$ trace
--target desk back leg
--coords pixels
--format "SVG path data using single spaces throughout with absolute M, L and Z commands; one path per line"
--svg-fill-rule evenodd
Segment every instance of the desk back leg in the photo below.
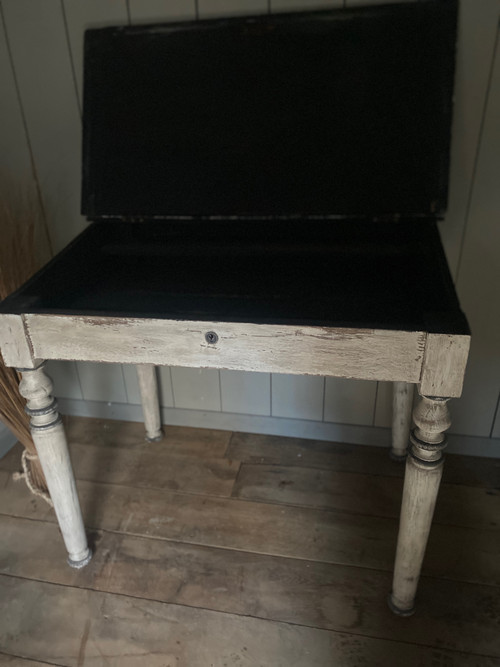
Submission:
M 448 399 L 422 396 L 414 411 L 413 417 L 416 427 L 411 434 L 411 445 L 407 459 L 392 592 L 389 598 L 389 605 L 394 612 L 403 616 L 410 616 L 414 611 L 415 597 L 441 479 L 443 466 L 443 457 L 442 452 L 446 445 L 445 431 L 451 424 L 447 403 Z
M 44 474 L 63 538 L 68 552 L 68 562 L 72 567 L 81 568 L 90 561 L 92 554 L 88 545 L 67 444 L 65 432 L 61 417 L 57 410 L 57 404 L 52 394 L 53 385 L 51 380 L 45 373 L 42 365 L 33 370 L 22 370 L 22 379 L 20 383 L 20 392 L 27 401 L 26 411 L 30 416 L 30 426 L 33 439 Z
M 406 382 L 393 382 L 393 402 L 392 425 L 392 445 L 390 454 L 391 458 L 397 461 L 402 461 L 406 459 L 408 447 L 411 424 L 411 417 L 413 401 L 414 385 Z
M 144 419 L 146 431 L 146 440 L 151 442 L 160 441 L 163 436 L 161 425 L 161 420 L 159 400 L 158 385 L 155 366 L 151 364 L 136 365 L 142 403 Z

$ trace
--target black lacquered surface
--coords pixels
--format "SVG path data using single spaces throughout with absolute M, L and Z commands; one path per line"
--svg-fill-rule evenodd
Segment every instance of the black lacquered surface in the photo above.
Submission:
M 455 46 L 456 1 L 436 0 L 347 10 L 197 22 L 160 27 L 142 27 L 98 30 L 87 33 L 85 52 L 84 160 L 83 212 L 90 217 L 119 216 L 342 215 L 366 216 L 439 214 L 445 209 Z
M 0 313 L 40 313 L 144 317 L 307 325 L 366 327 L 452 333 L 468 333 L 467 324 L 458 304 L 435 224 L 429 221 L 388 223 L 315 221 L 256 222 L 245 226 L 236 226 L 230 221 L 214 223 L 181 221 L 124 224 L 94 223 L 23 288 L 0 305 Z

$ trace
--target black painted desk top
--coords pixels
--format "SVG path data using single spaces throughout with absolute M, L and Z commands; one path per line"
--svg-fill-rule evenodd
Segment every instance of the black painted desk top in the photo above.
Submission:
M 231 222 L 158 222 L 120 224 L 94 223 L 25 286 L 0 305 L 0 313 L 40 313 L 148 317 L 175 319 L 360 327 L 466 334 L 469 330 L 457 300 L 434 222 L 373 223 L 329 220 L 302 223 L 260 221 L 244 226 L 236 226 Z

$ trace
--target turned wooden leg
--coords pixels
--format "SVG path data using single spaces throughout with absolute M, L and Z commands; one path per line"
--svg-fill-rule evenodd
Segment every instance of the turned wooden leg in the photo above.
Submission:
M 63 538 L 68 552 L 68 562 L 72 567 L 81 568 L 90 561 L 92 553 L 88 546 L 72 468 L 63 424 L 57 409 L 57 404 L 52 394 L 53 385 L 51 379 L 44 373 L 43 364 L 34 370 L 21 369 L 22 379 L 19 386 L 21 395 L 28 400 L 26 410 L 30 417 L 31 433 L 44 474 Z
M 141 396 L 146 432 L 146 440 L 152 442 L 161 440 L 163 436 L 161 425 L 161 421 L 157 379 L 155 366 L 151 364 L 136 365 Z
M 390 453 L 391 458 L 397 461 L 402 461 L 406 459 L 411 425 L 411 417 L 413 398 L 414 384 L 403 382 L 393 382 L 393 404 L 392 427 L 392 445 Z
M 446 445 L 445 431 L 451 424 L 447 403 L 449 399 L 422 396 L 414 411 L 413 417 L 416 427 L 412 432 L 410 438 L 411 444 L 407 460 L 392 592 L 389 598 L 389 606 L 396 613 L 403 616 L 410 616 L 414 611 L 414 602 L 433 515 L 443 467 L 443 456 L 442 452 Z

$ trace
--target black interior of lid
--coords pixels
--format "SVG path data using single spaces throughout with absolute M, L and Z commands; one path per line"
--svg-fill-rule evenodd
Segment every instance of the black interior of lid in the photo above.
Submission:
M 413 220 L 374 224 L 368 220 L 344 221 L 285 221 L 255 221 L 246 225 L 236 225 L 231 221 L 160 221 L 147 223 L 125 222 L 120 225 L 95 222 L 24 287 L 0 305 L 0 312 L 37 313 L 146 317 L 174 319 L 374 328 L 451 333 L 468 333 L 467 323 L 460 310 L 439 238 L 435 222 L 421 220 L 417 225 Z
M 207 21 L 157 26 L 91 30 L 86 32 L 82 211 L 89 217 L 218 216 L 327 216 L 440 215 L 446 205 L 457 10 L 455 0 L 429 0 L 411 3 L 344 10 Z

